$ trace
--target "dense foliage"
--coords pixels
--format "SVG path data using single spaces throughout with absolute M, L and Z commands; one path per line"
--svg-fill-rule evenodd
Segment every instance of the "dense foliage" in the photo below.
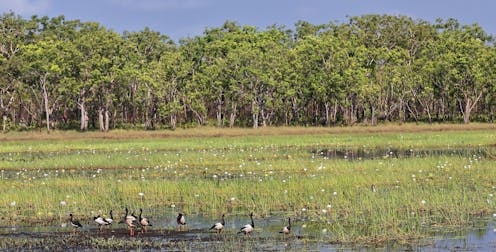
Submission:
M 438 20 L 434 24 L 404 16 L 370 15 L 350 18 L 347 23 L 314 25 L 304 21 L 296 22 L 294 30 L 273 26 L 262 30 L 252 26 L 241 26 L 234 22 L 226 22 L 220 27 L 206 29 L 203 35 L 180 40 L 177 44 L 166 36 L 145 27 L 142 31 L 119 34 L 96 23 L 67 20 L 62 16 L 53 18 L 33 16 L 29 21 L 13 13 L 5 13 L 0 18 L 0 112 L 3 116 L 3 130 L 28 128 L 101 129 L 135 127 L 148 129 L 214 125 L 220 127 L 256 127 L 270 125 L 344 125 L 363 124 L 374 125 L 381 121 L 407 122 L 411 121 L 492 122 L 495 107 L 496 51 L 491 39 L 478 24 L 462 26 L 455 20 Z

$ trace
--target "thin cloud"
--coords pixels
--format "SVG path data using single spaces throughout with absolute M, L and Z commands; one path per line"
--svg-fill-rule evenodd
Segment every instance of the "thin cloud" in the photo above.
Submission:
M 12 11 L 17 14 L 22 15 L 26 15 L 43 14 L 47 12 L 51 8 L 52 4 L 52 0 L 0 0 L 0 12 L 5 13 Z
M 200 7 L 205 5 L 207 1 L 203 0 L 107 0 L 108 3 L 119 6 L 129 9 L 132 9 L 144 11 L 168 11 L 182 9 L 192 9 Z

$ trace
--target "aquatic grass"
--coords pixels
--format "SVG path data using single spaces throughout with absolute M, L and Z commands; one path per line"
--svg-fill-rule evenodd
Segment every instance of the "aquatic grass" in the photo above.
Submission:
M 333 143 L 325 143 L 331 136 L 277 136 L 258 136 L 218 138 L 207 139 L 207 143 L 199 144 L 197 138 L 191 137 L 183 147 L 164 147 L 171 139 L 147 139 L 143 142 L 124 141 L 122 149 L 115 150 L 114 140 L 100 140 L 99 147 L 93 144 L 87 150 L 83 142 L 74 143 L 75 149 L 66 149 L 62 143 L 54 147 L 54 152 L 17 152 L 10 154 L 3 153 L 0 166 L 4 170 L 0 187 L 5 196 L 0 199 L 0 215 L 9 216 L 8 223 L 14 225 L 35 222 L 65 221 L 69 212 L 76 213 L 83 220 L 89 220 L 97 213 L 114 209 L 116 216 L 122 216 L 124 206 L 134 210 L 141 207 L 163 212 L 183 211 L 189 214 L 220 214 L 243 215 L 252 210 L 260 217 L 283 213 L 308 223 L 308 230 L 319 234 L 326 230 L 324 237 L 341 242 L 382 242 L 386 240 L 402 240 L 420 237 L 433 227 L 469 225 L 482 216 L 491 216 L 496 206 L 491 194 L 495 195 L 493 161 L 489 158 L 462 154 L 446 154 L 421 157 L 400 158 L 390 155 L 360 160 L 332 159 L 313 150 L 332 147 Z M 459 145 L 472 148 L 472 141 L 484 134 L 489 137 L 493 134 L 485 131 L 457 132 L 433 132 L 441 136 L 430 143 L 431 133 L 416 133 L 407 136 L 411 142 L 423 139 L 418 148 L 445 147 L 454 142 L 472 139 Z M 384 150 L 395 144 L 395 134 L 368 136 L 378 143 L 386 143 Z M 339 135 L 339 147 L 358 145 L 357 136 Z M 371 189 L 372 183 L 377 187 L 374 193 Z M 222 147 L 226 142 L 237 142 Z M 452 140 L 453 136 L 463 136 Z M 402 142 L 399 146 L 408 146 Z

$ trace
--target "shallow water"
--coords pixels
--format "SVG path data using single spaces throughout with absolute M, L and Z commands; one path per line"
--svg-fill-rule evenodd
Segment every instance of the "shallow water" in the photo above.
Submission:
M 55 249 L 92 249 L 95 245 L 77 242 L 81 240 L 102 240 L 113 243 L 130 242 L 124 250 L 144 248 L 149 251 L 168 250 L 200 250 L 204 251 L 221 250 L 270 250 L 351 251 L 469 251 L 496 251 L 496 233 L 494 221 L 486 221 L 479 227 L 450 230 L 425 230 L 433 234 L 426 239 L 407 245 L 401 245 L 390 243 L 377 247 L 352 247 L 333 244 L 332 234 L 322 230 L 311 229 L 308 220 L 292 218 L 292 232 L 288 237 L 278 233 L 282 226 L 287 225 L 287 217 L 275 215 L 255 218 L 255 230 L 249 239 L 242 234 L 237 233 L 240 227 L 251 222 L 248 216 L 234 215 L 226 216 L 226 224 L 224 232 L 218 234 L 208 229 L 221 218 L 217 216 L 195 215 L 187 215 L 187 224 L 185 230 L 178 231 L 176 222 L 174 209 L 163 211 L 159 209 L 144 211 L 152 224 L 147 233 L 142 234 L 137 230 L 135 237 L 130 237 L 129 232 L 124 224 L 118 224 L 116 220 L 109 229 L 104 228 L 102 232 L 98 231 L 97 225 L 90 219 L 79 219 L 84 226 L 76 235 L 72 235 L 72 228 L 67 221 L 57 221 L 47 225 L 27 226 L 0 226 L 0 243 L 3 249 L 26 249 L 30 241 L 35 245 L 29 249 L 43 249 L 35 246 L 61 240 L 65 242 L 47 245 Z M 115 245 L 119 248 L 124 245 Z M 167 214 L 160 216 L 156 214 Z
M 439 233 L 433 237 L 434 243 L 430 246 L 426 248 L 438 251 L 496 251 L 496 231 L 494 222 L 490 222 L 486 224 L 488 225 L 467 230 L 460 229 L 455 231 Z
M 492 147 L 456 147 L 454 148 L 440 148 L 418 149 L 409 149 L 387 148 L 365 148 L 357 149 L 347 148 L 310 150 L 313 154 L 317 154 L 323 157 L 331 159 L 365 160 L 370 159 L 395 158 L 419 158 L 426 157 L 449 156 L 476 157 L 486 157 L 496 149 Z

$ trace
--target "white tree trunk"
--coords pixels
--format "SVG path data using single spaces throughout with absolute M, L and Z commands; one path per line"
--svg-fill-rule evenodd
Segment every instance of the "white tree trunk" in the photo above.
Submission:
M 44 106 L 46 117 L 46 122 L 47 132 L 50 133 L 50 116 L 51 110 L 49 104 L 49 100 L 48 93 L 46 85 L 46 76 L 41 79 L 41 80 L 43 95 Z

